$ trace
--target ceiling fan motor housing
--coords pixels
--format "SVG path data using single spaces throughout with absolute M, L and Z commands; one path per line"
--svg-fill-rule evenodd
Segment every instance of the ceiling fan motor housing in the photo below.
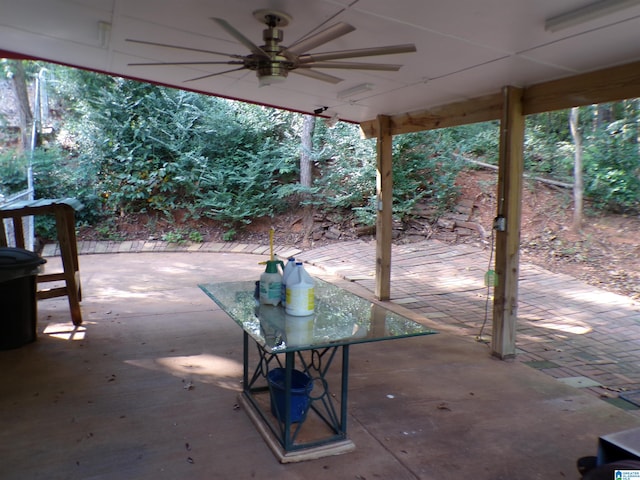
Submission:
M 263 39 L 266 43 L 265 47 L 268 49 L 269 45 L 279 49 L 278 45 L 283 39 L 283 32 L 281 29 L 273 27 L 275 28 L 268 28 L 263 31 Z
M 284 37 L 282 29 L 270 25 L 267 29 L 263 30 L 263 39 L 265 44 L 261 47 L 263 51 L 269 55 L 269 59 L 257 57 L 256 73 L 259 78 L 264 76 L 279 77 L 286 78 L 290 69 L 292 69 L 294 64 L 286 57 L 280 54 L 283 48 L 279 45 L 283 40 Z
M 256 73 L 257 77 L 259 78 L 267 76 L 272 77 L 280 77 L 284 79 L 288 76 L 288 70 L 286 66 L 275 58 L 272 62 L 263 64 L 258 66 Z M 283 57 L 280 57 L 285 61 L 287 60 Z

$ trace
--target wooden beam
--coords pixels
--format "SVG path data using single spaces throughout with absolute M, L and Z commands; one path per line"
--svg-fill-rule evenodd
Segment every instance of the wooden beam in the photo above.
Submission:
M 527 115 L 568 108 L 640 97 L 640 61 L 534 85 L 523 89 L 523 114 Z M 463 101 L 442 105 L 432 108 L 391 116 L 391 131 L 392 135 L 457 126 L 501 119 L 503 94 L 497 93 Z M 366 138 L 376 138 L 378 122 L 374 119 L 360 123 L 363 134 Z
M 390 129 L 390 118 L 386 116 L 378 116 L 376 129 L 378 133 L 377 138 L 377 201 L 376 240 L 376 280 L 375 295 L 380 300 L 389 300 L 390 296 L 392 221 L 392 197 L 393 189 L 392 166 L 392 142 L 393 138 Z
M 502 94 L 494 94 L 463 101 L 457 102 L 428 109 L 397 115 L 390 117 L 390 130 L 393 135 L 443 128 L 494 120 L 499 120 L 502 112 Z M 360 125 L 365 138 L 376 138 L 378 134 L 378 119 L 364 122 Z
M 515 349 L 518 297 L 519 257 L 523 163 L 523 153 L 525 118 L 522 112 L 522 90 L 514 87 L 507 87 L 503 90 L 504 102 L 503 117 L 501 121 L 497 205 L 496 233 L 495 270 L 497 277 L 497 284 L 494 288 L 494 306 L 493 311 L 492 354 L 503 359 L 515 356 Z
M 640 61 L 629 64 L 619 66 L 557 80 L 542 83 L 526 88 L 523 93 L 523 113 L 527 115 L 568 108 L 640 97 Z

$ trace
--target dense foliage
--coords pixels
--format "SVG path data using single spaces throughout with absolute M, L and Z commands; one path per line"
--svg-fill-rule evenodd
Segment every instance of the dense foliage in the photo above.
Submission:
M 302 115 L 55 66 L 49 66 L 50 101 L 58 113 L 55 135 L 44 138 L 32 157 L 37 197 L 77 196 L 86 206 L 78 218 L 89 225 L 119 214 L 146 212 L 172 217 L 177 210 L 195 218 L 203 215 L 221 221 L 231 232 L 257 218 L 275 214 L 301 202 L 314 205 L 316 209 L 352 213 L 362 225 L 375 222 L 375 190 L 376 160 L 375 141 L 360 139 L 357 126 L 341 123 L 332 128 L 318 121 L 313 139 L 314 185 L 308 190 L 298 184 Z M 470 168 L 458 159 L 465 157 L 480 158 L 485 162 L 496 163 L 498 154 L 498 123 L 489 123 L 399 136 L 394 139 L 394 216 L 401 221 L 409 219 L 416 204 L 422 201 L 444 211 L 456 200 L 455 177 L 460 168 Z M 596 207 L 622 211 L 640 211 L 640 169 L 638 142 L 640 104 L 635 99 L 614 105 L 585 108 L 581 118 L 585 149 L 585 191 Z M 554 112 L 528 117 L 525 145 L 527 171 L 570 183 L 573 172 L 573 146 L 568 127 L 567 112 Z M 0 152 L 0 193 L 9 194 L 25 187 L 27 165 L 30 154 L 13 147 L 7 134 Z
M 584 107 L 581 114 L 580 129 L 583 137 L 585 194 L 591 201 L 594 208 L 616 212 L 636 213 L 640 211 L 640 100 L 634 99 L 621 102 Z M 568 128 L 568 111 L 560 111 L 531 116 L 527 118 L 526 153 L 526 166 L 529 171 L 550 178 L 571 183 L 573 175 L 573 162 L 574 148 Z

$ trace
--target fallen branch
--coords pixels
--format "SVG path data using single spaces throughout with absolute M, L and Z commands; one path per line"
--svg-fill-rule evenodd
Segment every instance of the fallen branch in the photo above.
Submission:
M 547 179 L 541 177 L 537 177 L 524 174 L 524 178 L 528 178 L 539 182 L 564 188 L 573 189 L 573 184 Z M 470 163 L 480 166 L 484 168 L 495 170 L 497 171 L 500 167 L 468 158 L 458 154 L 453 154 L 456 158 L 464 161 Z

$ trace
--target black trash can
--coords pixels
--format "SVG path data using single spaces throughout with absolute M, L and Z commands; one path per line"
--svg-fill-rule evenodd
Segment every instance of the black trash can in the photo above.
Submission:
M 34 252 L 18 248 L 0 247 L 0 350 L 17 348 L 36 340 L 37 305 L 36 296 L 37 289 L 36 280 L 39 266 L 47 262 Z

